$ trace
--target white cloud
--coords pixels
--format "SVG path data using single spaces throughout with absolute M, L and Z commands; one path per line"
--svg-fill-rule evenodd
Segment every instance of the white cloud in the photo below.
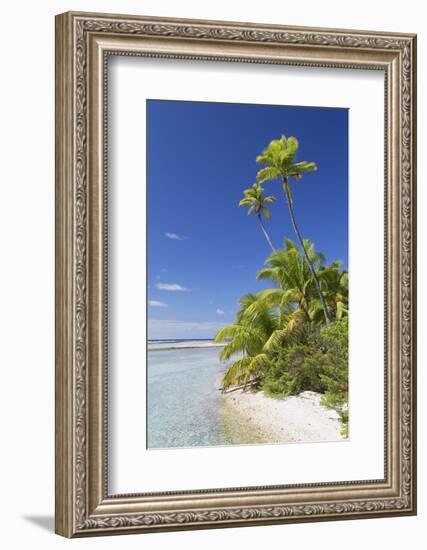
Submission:
M 177 240 L 181 241 L 186 239 L 186 237 L 183 237 L 175 233 L 169 232 L 165 232 L 164 235 L 168 238 L 172 240 Z
M 160 320 L 148 319 L 148 330 L 150 339 L 156 339 L 179 338 L 187 339 L 202 338 L 213 338 L 218 330 L 224 327 L 227 323 L 215 321 L 204 321 L 200 322 L 171 320 Z
M 175 291 L 189 291 L 190 289 L 184 287 L 178 284 L 160 283 L 156 283 L 156 288 L 160 290 Z
M 168 304 L 165 303 L 160 301 L 154 300 L 149 300 L 149 305 L 155 307 L 168 307 Z
M 217 310 L 216 308 L 216 314 L 220 315 L 224 315 L 225 311 L 224 313 L 224 310 L 218 308 Z

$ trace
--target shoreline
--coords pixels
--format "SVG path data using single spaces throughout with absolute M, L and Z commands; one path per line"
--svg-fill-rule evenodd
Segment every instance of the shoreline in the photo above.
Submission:
M 147 351 L 149 352 L 156 351 L 176 350 L 193 349 L 206 349 L 223 347 L 227 344 L 218 343 L 216 344 L 211 344 L 189 345 L 185 345 L 179 346 L 181 345 L 163 347 L 159 347 L 153 348 L 147 347 Z
M 296 443 L 344 441 L 348 439 L 340 435 L 342 424 L 337 411 L 319 405 L 322 395 L 316 392 L 306 391 L 296 396 L 291 396 L 281 399 L 277 399 L 265 396 L 263 392 L 245 392 L 241 389 L 233 392 L 222 394 L 224 401 L 231 406 L 234 410 L 248 419 L 258 429 L 271 436 L 271 443 Z

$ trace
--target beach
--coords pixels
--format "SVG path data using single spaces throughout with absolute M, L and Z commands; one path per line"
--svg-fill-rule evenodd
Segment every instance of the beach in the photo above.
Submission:
M 148 439 L 147 444 L 149 448 L 166 448 L 254 444 L 341 441 L 341 423 L 336 411 L 320 406 L 321 395 L 313 392 L 306 392 L 280 400 L 265 396 L 263 392 L 256 392 L 237 390 L 225 393 L 221 393 L 222 377 L 229 364 L 219 361 L 219 350 L 212 341 L 169 341 L 150 342 L 148 357 Z
M 340 433 L 341 429 L 341 424 L 338 414 L 334 410 L 324 407 L 320 403 L 322 397 L 319 393 L 307 391 L 303 392 L 297 396 L 290 396 L 280 400 L 265 396 L 263 392 L 254 392 L 238 390 L 223 394 L 223 398 L 229 406 L 241 415 L 245 417 L 259 430 L 269 435 L 271 443 L 323 442 L 340 441 L 344 440 Z

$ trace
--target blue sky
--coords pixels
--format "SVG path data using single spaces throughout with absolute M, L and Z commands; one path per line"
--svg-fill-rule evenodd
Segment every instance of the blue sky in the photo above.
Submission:
M 255 217 L 249 217 L 245 208 L 237 207 L 244 189 L 253 184 L 258 168 L 255 159 L 270 142 L 283 134 L 297 137 L 300 144 L 298 160 L 316 161 L 319 170 L 292 184 L 295 214 L 303 237 L 313 241 L 317 249 L 325 254 L 328 262 L 340 259 L 346 269 L 348 260 L 348 111 L 344 109 L 149 100 L 147 104 L 148 252 L 148 313 L 150 338 L 211 338 L 218 328 L 233 321 L 240 297 L 247 292 L 257 292 L 272 283 L 256 281 L 255 276 L 269 254 L 269 248 Z M 295 239 L 286 205 L 278 182 L 267 182 L 263 184 L 266 194 L 276 195 L 276 202 L 271 209 L 272 219 L 265 224 L 275 246 L 279 247 L 285 238 Z

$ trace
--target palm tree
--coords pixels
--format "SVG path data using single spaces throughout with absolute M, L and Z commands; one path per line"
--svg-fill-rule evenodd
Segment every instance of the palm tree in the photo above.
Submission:
M 256 162 L 266 166 L 257 173 L 257 182 L 260 183 L 271 180 L 277 180 L 281 181 L 283 190 L 289 210 L 292 224 L 296 235 L 308 263 L 322 308 L 326 323 L 329 324 L 330 320 L 325 301 L 321 291 L 319 279 L 306 249 L 300 232 L 295 219 L 291 189 L 289 181 L 291 177 L 298 181 L 305 173 L 317 170 L 316 163 L 307 161 L 295 162 L 296 153 L 299 146 L 298 140 L 294 137 L 286 138 L 283 134 L 280 139 L 271 141 L 268 147 L 256 158 Z
M 257 279 L 270 279 L 280 287 L 259 292 L 259 296 L 265 300 L 272 307 L 292 303 L 296 312 L 300 309 L 306 321 L 311 322 L 312 318 L 309 312 L 313 298 L 316 294 L 311 271 L 305 257 L 297 246 L 289 239 L 285 239 L 283 249 L 275 251 L 265 262 L 268 267 L 261 269 L 257 274 Z M 303 244 L 313 266 L 317 270 L 321 269 L 325 260 L 323 254 L 315 252 L 314 245 L 308 240 L 304 240 Z M 301 319 L 299 312 L 297 317 Z
M 223 383 L 223 390 L 234 384 L 246 384 L 255 382 L 260 373 L 270 365 L 270 359 L 263 351 L 264 345 L 272 334 L 277 328 L 277 318 L 267 304 L 255 294 L 246 294 L 241 299 L 240 306 L 235 323 L 219 330 L 215 337 L 215 342 L 227 342 L 220 355 L 220 359 L 224 361 L 236 357 L 231 365 L 224 374 Z
M 324 297 L 331 317 L 339 320 L 348 315 L 348 272 L 341 269 L 341 265 L 339 261 L 334 261 L 328 266 L 321 268 L 318 272 L 322 293 Z M 322 315 L 321 305 L 318 300 L 313 300 L 310 310 L 313 319 L 318 320 Z
M 259 222 L 260 226 L 269 245 L 274 253 L 275 249 L 263 223 L 262 216 L 264 213 L 265 218 L 269 220 L 271 216 L 268 208 L 265 204 L 273 204 L 276 198 L 272 196 L 264 197 L 263 189 L 258 183 L 254 183 L 251 188 L 245 190 L 244 193 L 245 197 L 239 202 L 239 206 L 248 206 L 248 215 L 255 214 Z

